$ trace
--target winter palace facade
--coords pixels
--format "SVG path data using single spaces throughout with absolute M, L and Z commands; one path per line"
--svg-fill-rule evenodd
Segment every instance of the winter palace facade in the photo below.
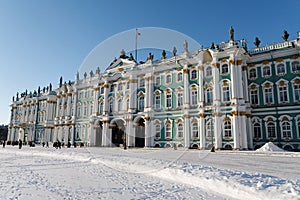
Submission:
M 160 60 L 154 60 L 150 54 L 146 62 L 137 64 L 131 56 L 127 56 L 122 50 L 119 58 L 115 59 L 104 72 L 100 72 L 99 68 L 94 72 L 85 73 L 83 77 L 76 76 L 75 81 L 64 82 L 60 80 L 59 87 L 52 90 L 52 86 L 32 92 L 25 92 L 13 98 L 11 106 L 11 120 L 9 126 L 8 141 L 16 141 L 20 139 L 24 142 L 32 141 L 36 143 L 61 141 L 63 143 L 71 142 L 88 146 L 120 146 L 125 145 L 129 147 L 176 147 L 208 149 L 213 146 L 217 149 L 255 149 L 270 141 L 287 150 L 300 150 L 300 33 L 297 38 L 260 47 L 256 40 L 256 48 L 247 50 L 246 44 L 230 37 L 229 41 L 193 52 L 188 51 L 188 44 L 184 42 L 184 52 L 178 55 L 174 51 L 174 56 L 166 58 L 164 52 Z

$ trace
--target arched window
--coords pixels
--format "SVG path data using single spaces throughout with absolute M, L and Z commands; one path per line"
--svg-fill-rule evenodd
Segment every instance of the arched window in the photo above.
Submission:
M 292 71 L 293 73 L 300 72 L 300 65 L 299 61 L 295 61 L 293 62 L 292 63 Z
M 228 74 L 229 73 L 229 69 L 228 64 L 223 64 L 221 68 L 221 73 L 224 74 Z
M 118 91 L 122 91 L 123 89 L 123 85 L 121 81 L 118 85 Z
M 273 87 L 271 86 L 267 86 L 269 87 L 265 87 L 264 90 L 264 99 L 266 104 L 272 104 L 273 102 Z
M 99 114 L 102 114 L 103 112 L 103 102 L 100 102 L 99 107 Z
M 161 137 L 161 125 L 160 124 L 156 124 L 155 127 L 155 138 L 158 139 Z
M 139 108 L 138 106 L 139 110 L 140 111 L 144 111 L 144 96 L 140 96 L 139 99 L 138 104 Z
M 254 105 L 258 105 L 259 103 L 258 93 L 258 89 L 255 87 L 256 88 L 250 89 L 250 96 L 251 104 Z
M 231 124 L 231 122 L 229 121 L 225 121 L 224 124 L 224 130 L 223 128 L 224 132 L 224 137 L 232 137 Z
M 77 117 L 80 117 L 81 115 L 81 106 L 82 105 L 78 104 L 77 109 Z
M 300 80 L 298 79 L 295 81 L 294 81 L 293 85 L 294 97 L 294 101 L 300 101 Z
M 87 116 L 87 105 L 88 104 L 84 103 L 83 108 L 83 115 L 86 116 Z
M 197 79 L 197 69 L 196 71 L 195 69 L 191 71 L 191 79 Z
M 276 68 L 276 71 L 278 75 L 286 74 L 285 73 L 285 68 L 284 64 L 280 63 L 282 64 L 278 64 Z
M 287 85 L 279 85 L 278 87 L 279 97 L 279 101 L 282 102 L 288 102 L 288 90 Z
M 112 97 L 109 101 L 109 113 L 112 113 L 113 111 L 113 101 Z
M 90 116 L 93 112 L 94 106 L 93 108 L 93 103 L 91 101 L 90 106 L 90 110 L 89 114 Z
M 104 94 L 104 87 L 101 87 L 100 92 L 102 94 Z
M 209 138 L 213 137 L 214 129 L 214 124 L 212 119 L 209 119 L 207 123 L 206 124 L 206 137 L 211 137 Z
M 118 111 L 121 111 L 122 109 L 122 99 L 118 99 Z
M 179 107 L 183 106 L 183 93 L 182 92 L 178 92 L 177 95 L 177 106 Z
M 286 121 L 285 120 L 282 124 L 282 128 L 281 126 L 282 130 L 282 137 L 285 138 L 291 138 L 291 127 L 290 122 Z
M 261 128 L 260 123 L 257 122 L 253 124 L 253 126 L 254 138 L 261 138 L 262 137 L 261 132 Z
M 271 76 L 271 70 L 270 66 L 264 66 L 262 69 L 263 72 L 262 73 L 264 77 Z
M 212 104 L 213 100 L 213 97 L 212 88 L 207 88 L 206 91 L 206 103 L 208 104 Z
M 141 78 L 143 79 L 140 79 L 139 84 L 140 89 L 141 88 L 145 87 L 145 79 Z
M 155 86 L 160 86 L 161 84 L 161 77 L 160 76 L 156 76 L 155 79 Z
M 274 122 L 268 122 L 267 125 L 267 134 L 268 138 L 275 138 L 276 136 L 276 130 L 275 127 L 276 129 L 275 124 Z
M 197 89 L 196 88 L 192 88 L 191 95 L 191 105 L 197 105 L 198 101 L 197 103 L 197 95 L 198 97 Z
M 114 92 L 114 84 L 111 84 L 110 88 L 110 92 Z
M 171 84 L 172 82 L 172 78 L 171 74 L 167 74 L 166 77 L 166 84 Z
M 196 122 L 195 121 L 192 125 L 192 137 L 194 138 L 198 138 L 199 137 L 198 130 L 198 123 Z
M 230 101 L 230 88 L 228 84 L 222 86 L 223 94 L 223 101 L 226 102 Z
M 177 138 L 182 138 L 183 136 L 183 124 L 182 123 L 178 123 L 177 128 Z
M 206 69 L 206 75 L 207 77 L 212 76 L 212 67 L 210 66 L 209 65 Z
M 177 82 L 181 82 L 183 80 L 183 76 L 182 72 L 179 72 L 177 75 Z
M 253 68 L 249 70 L 249 78 L 251 79 L 255 79 L 257 76 L 256 72 L 256 68 Z
M 172 106 L 172 93 L 168 92 L 167 94 L 166 92 L 166 108 L 171 108 Z
M 155 109 L 160 109 L 161 107 L 161 95 L 158 91 L 156 94 L 155 92 Z
M 171 138 L 172 131 L 171 126 L 171 124 L 167 123 L 165 125 L 165 134 L 166 138 Z

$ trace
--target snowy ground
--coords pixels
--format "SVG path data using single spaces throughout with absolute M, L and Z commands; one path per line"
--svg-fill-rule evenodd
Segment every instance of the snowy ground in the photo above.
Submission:
M 118 148 L 84 148 L 58 149 L 37 147 L 33 148 L 23 147 L 20 151 L 17 146 L 8 146 L 0 149 L 0 158 L 1 162 L 0 169 L 0 199 L 113 199 L 249 199 L 300 199 L 300 154 L 283 152 L 245 152 L 221 151 L 214 153 L 207 151 L 191 150 L 151 149 L 135 149 L 125 150 Z

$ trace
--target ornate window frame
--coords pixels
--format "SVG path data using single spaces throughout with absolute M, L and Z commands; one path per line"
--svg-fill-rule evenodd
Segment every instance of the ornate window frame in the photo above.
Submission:
M 274 104 L 275 100 L 274 102 L 274 92 L 273 83 L 269 81 L 267 81 L 262 84 L 263 90 L 263 94 L 264 104 L 269 105 Z M 270 96 L 266 96 L 267 94 L 266 92 L 270 93 Z M 268 101 L 271 100 L 270 102 Z M 267 90 L 269 91 L 266 91 Z
M 278 97 L 277 95 L 278 101 L 280 103 L 288 103 L 290 101 L 289 96 L 289 88 L 288 81 L 283 79 L 281 79 L 276 82 L 277 88 L 277 93 Z M 284 93 L 283 97 L 282 96 L 281 97 L 282 93 Z M 283 98 L 287 98 L 285 99 L 281 99 Z M 285 90 L 282 89 L 286 88 L 285 89 Z
M 267 78 L 271 77 L 272 75 L 272 70 L 270 65 L 265 65 L 261 67 L 261 71 L 262 77 Z

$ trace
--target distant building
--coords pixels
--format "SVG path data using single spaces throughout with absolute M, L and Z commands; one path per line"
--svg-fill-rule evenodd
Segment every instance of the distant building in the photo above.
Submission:
M 294 40 L 290 40 L 248 50 L 245 41 L 233 40 L 232 34 L 229 41 L 193 52 L 189 52 L 185 42 L 183 53 L 175 56 L 154 61 L 151 55 L 144 64 L 136 64 L 132 57 L 126 56 L 124 50 L 102 74 L 99 69 L 95 72 L 85 73 L 83 78 L 76 77 L 75 81 L 63 84 L 61 79 L 60 87 L 31 93 L 26 92 L 12 102 L 11 121 L 9 125 L 8 141 L 15 141 L 19 139 L 39 143 L 43 141 L 53 142 L 58 140 L 63 142 L 80 143 L 90 146 L 119 146 L 125 143 L 130 147 L 178 147 L 208 149 L 213 145 L 217 149 L 255 149 L 270 141 L 287 150 L 300 148 L 300 37 Z M 259 46 L 260 41 L 256 38 L 255 44 Z

